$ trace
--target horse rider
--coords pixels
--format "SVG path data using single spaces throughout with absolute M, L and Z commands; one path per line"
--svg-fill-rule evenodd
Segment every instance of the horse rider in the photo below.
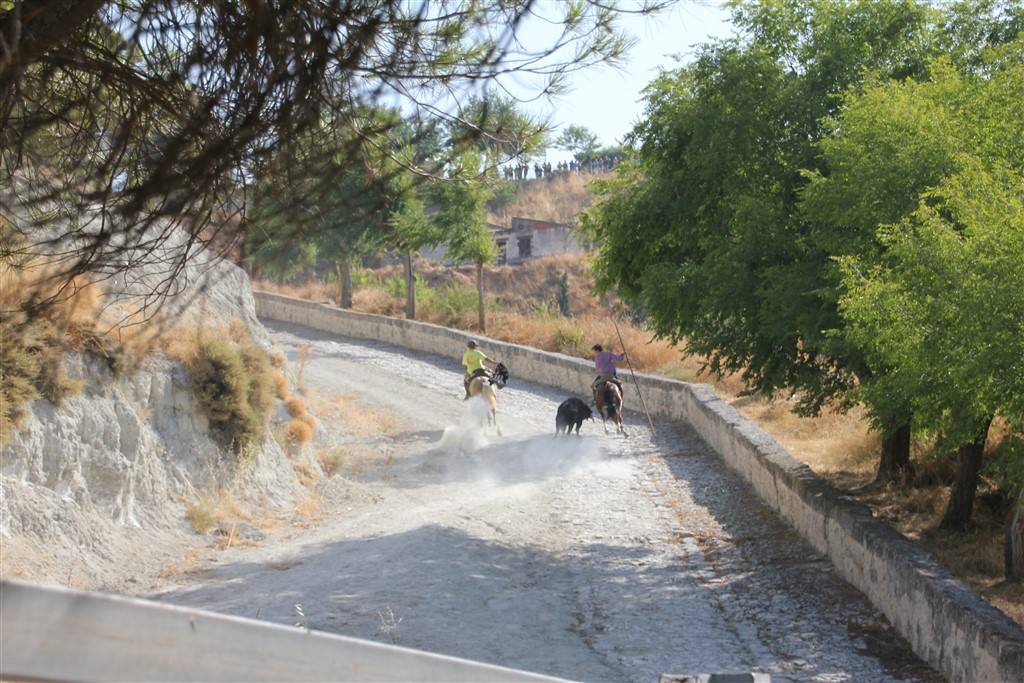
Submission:
M 622 389 L 622 385 L 620 381 L 617 377 L 617 370 L 613 362 L 620 362 L 626 359 L 624 354 L 616 354 L 608 351 L 604 351 L 600 344 L 596 344 L 591 348 L 595 353 L 595 365 L 598 375 L 592 384 L 592 388 L 595 393 L 604 382 L 612 382 Z
M 492 369 L 498 366 L 496 362 L 488 359 L 484 353 L 478 349 L 477 341 L 471 340 L 467 342 L 467 348 L 462 358 L 462 363 L 466 369 L 466 373 L 464 378 L 465 400 L 470 397 L 469 390 L 469 385 L 472 380 L 477 377 L 488 377 L 487 367 Z

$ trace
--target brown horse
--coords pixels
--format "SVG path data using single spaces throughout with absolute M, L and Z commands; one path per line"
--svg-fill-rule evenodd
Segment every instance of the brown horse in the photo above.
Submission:
M 597 385 L 594 389 L 594 398 L 595 404 L 601 416 L 605 433 L 608 433 L 607 421 L 611 420 L 616 426 L 616 431 L 624 436 L 628 436 L 622 422 L 622 410 L 623 398 L 621 388 L 614 382 L 606 381 Z

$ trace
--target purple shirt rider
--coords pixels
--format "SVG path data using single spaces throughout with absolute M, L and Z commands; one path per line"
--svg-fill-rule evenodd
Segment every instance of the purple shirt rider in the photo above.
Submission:
M 598 373 L 602 375 L 615 375 L 617 370 L 612 361 L 625 361 L 625 354 L 617 354 L 607 351 L 599 351 L 595 357 L 595 366 Z

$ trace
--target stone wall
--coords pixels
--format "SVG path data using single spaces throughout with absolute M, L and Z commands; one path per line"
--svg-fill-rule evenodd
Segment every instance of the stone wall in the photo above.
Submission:
M 772 507 L 822 553 L 828 556 L 841 576 L 865 594 L 911 644 L 915 652 L 953 682 L 1024 681 L 1024 633 L 1018 625 L 983 600 L 929 556 L 874 517 L 866 507 L 836 491 L 748 419 L 718 397 L 710 387 L 640 374 L 638 378 L 648 409 L 656 415 L 688 423 Z M 258 316 L 290 322 L 349 338 L 377 340 L 410 349 L 458 358 L 470 334 L 434 325 L 341 310 L 329 306 L 258 291 L 256 298 Z M 504 361 L 514 377 L 555 387 L 585 397 L 593 374 L 591 362 L 489 339 L 484 342 L 488 355 Z M 640 406 L 634 388 L 627 382 L 625 402 L 635 408 Z

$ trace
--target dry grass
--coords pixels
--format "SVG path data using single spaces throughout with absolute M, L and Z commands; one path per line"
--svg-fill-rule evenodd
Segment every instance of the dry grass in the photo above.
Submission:
M 187 503 L 185 507 L 185 515 L 187 520 L 195 532 L 200 535 L 204 535 L 211 529 L 216 526 L 218 521 L 214 502 L 209 498 L 201 495 L 197 500 Z
M 287 379 L 283 371 L 279 368 L 275 367 L 272 373 L 272 377 L 274 382 L 275 394 L 280 400 L 288 400 L 291 394 Z M 271 361 L 273 364 L 273 356 L 271 356 Z
M 0 443 L 7 441 L 23 424 L 33 400 L 41 396 L 58 406 L 67 398 L 83 391 L 84 382 L 69 378 L 64 370 L 64 356 L 67 351 L 91 351 L 105 358 L 113 369 L 122 366 L 119 349 L 109 340 L 97 333 L 96 326 L 102 295 L 100 288 L 83 277 L 76 277 L 66 281 L 49 268 L 28 266 L 18 269 L 4 262 L 0 267 L 0 393 Z
M 292 418 L 299 418 L 307 414 L 305 403 L 301 398 L 293 396 L 285 400 L 284 403 L 287 411 Z
M 303 378 L 305 369 L 311 357 L 311 343 L 305 342 L 299 346 L 296 364 L 296 388 L 301 394 L 304 390 Z
M 333 424 L 337 424 L 345 432 L 361 438 L 393 433 L 398 423 L 394 416 L 381 412 L 370 407 L 353 395 L 337 395 L 328 397 L 317 397 L 312 404 L 317 415 Z
M 321 281 L 312 281 L 306 284 L 294 285 L 278 284 L 268 280 L 258 280 L 253 283 L 254 287 L 262 290 L 314 301 L 328 303 L 337 303 L 339 293 L 337 286 Z
M 313 434 L 313 427 L 305 420 L 296 418 L 288 422 L 286 429 L 286 437 L 289 442 L 295 443 L 301 446 L 311 441 Z
M 316 456 L 326 477 L 331 477 L 341 472 L 345 465 L 346 455 L 340 448 L 336 447 L 329 450 L 323 449 L 317 451 Z
M 488 220 L 493 223 L 507 226 L 513 216 L 520 216 L 563 223 L 572 223 L 578 214 L 591 205 L 593 197 L 587 187 L 593 176 L 585 176 L 567 175 L 523 182 L 514 200 L 498 210 L 488 212 Z
M 324 514 L 324 504 L 321 497 L 313 493 L 307 493 L 297 499 L 294 510 L 294 515 L 298 518 L 297 523 L 302 526 L 310 526 L 323 518 Z

